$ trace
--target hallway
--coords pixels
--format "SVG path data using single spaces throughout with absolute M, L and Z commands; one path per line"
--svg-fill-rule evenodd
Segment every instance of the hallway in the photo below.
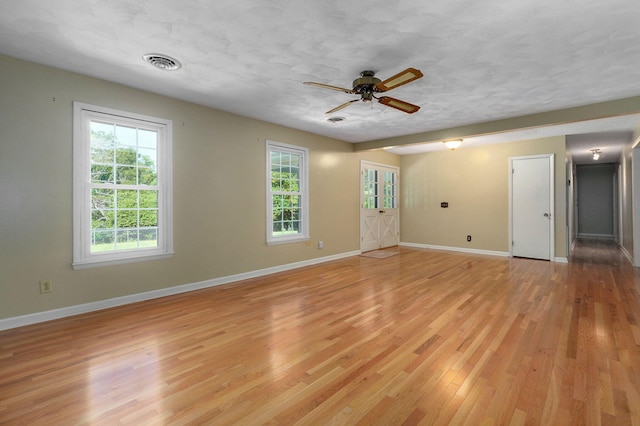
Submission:
M 624 254 L 616 242 L 612 240 L 587 238 L 578 238 L 570 258 L 570 263 L 587 264 L 600 264 L 612 266 L 619 266 L 628 267 L 632 266 L 629 260 Z

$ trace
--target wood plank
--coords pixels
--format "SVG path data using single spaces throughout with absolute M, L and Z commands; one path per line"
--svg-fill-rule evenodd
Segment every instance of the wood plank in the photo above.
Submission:
M 236 283 L 0 332 L 0 424 L 64 425 L 69 424 L 408 424 L 640 424 L 640 274 L 616 247 L 605 243 L 579 241 L 569 264 L 400 247 L 399 254 L 381 261 L 357 256 Z

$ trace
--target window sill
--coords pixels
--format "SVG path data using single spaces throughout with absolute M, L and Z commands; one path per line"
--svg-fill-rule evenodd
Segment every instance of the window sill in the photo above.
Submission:
M 153 254 L 130 257 L 112 259 L 92 259 L 73 262 L 72 266 L 74 270 L 80 270 L 94 268 L 98 267 L 118 265 L 122 264 L 155 260 L 170 258 L 175 254 L 171 252 L 169 253 Z
M 267 246 L 278 245 L 293 243 L 304 242 L 310 240 L 310 236 L 301 236 L 299 237 L 283 239 L 278 239 L 268 240 L 266 243 Z

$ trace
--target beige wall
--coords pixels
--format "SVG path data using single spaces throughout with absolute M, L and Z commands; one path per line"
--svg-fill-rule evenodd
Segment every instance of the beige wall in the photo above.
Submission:
M 401 157 L 402 194 L 401 215 L 401 242 L 492 251 L 508 252 L 509 220 L 509 157 L 555 153 L 555 257 L 567 258 L 566 201 L 566 145 L 564 136 L 534 140 L 474 147 L 464 146 L 454 151 L 440 151 Z M 440 208 L 440 202 L 449 202 L 449 208 Z M 472 235 L 472 241 L 467 243 L 466 235 Z
M 355 153 L 351 144 L 214 110 L 95 79 L 6 57 L 0 55 L 0 319 L 65 307 L 227 276 L 295 262 L 359 250 L 359 163 L 361 159 L 396 165 L 400 163 L 399 157 L 382 151 Z M 72 266 L 72 101 L 77 101 L 174 120 L 174 257 L 167 259 L 73 271 Z M 310 151 L 310 225 L 312 244 L 299 243 L 267 247 L 265 243 L 265 139 L 308 147 Z M 39 295 L 39 280 L 52 279 L 54 293 Z M 324 240 L 324 250 L 316 249 L 318 240 Z

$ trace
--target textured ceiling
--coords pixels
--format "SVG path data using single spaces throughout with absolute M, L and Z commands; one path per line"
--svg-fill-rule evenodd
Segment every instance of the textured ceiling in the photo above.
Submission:
M 24 0 L 0 2 L 0 53 L 104 79 L 243 115 L 351 142 L 360 142 L 454 127 L 640 95 L 640 3 L 636 0 L 485 0 L 481 2 L 441 0 L 364 1 L 222 0 L 101 0 Z M 342 123 L 329 123 L 324 112 L 355 97 L 351 95 L 303 85 L 308 80 L 348 88 L 362 70 L 374 70 L 382 80 L 410 66 L 422 70 L 425 77 L 388 94 L 423 107 L 417 114 L 408 115 L 377 103 L 355 103 L 335 114 L 347 118 Z M 165 53 L 183 62 L 179 71 L 160 71 L 141 60 L 145 53 Z

